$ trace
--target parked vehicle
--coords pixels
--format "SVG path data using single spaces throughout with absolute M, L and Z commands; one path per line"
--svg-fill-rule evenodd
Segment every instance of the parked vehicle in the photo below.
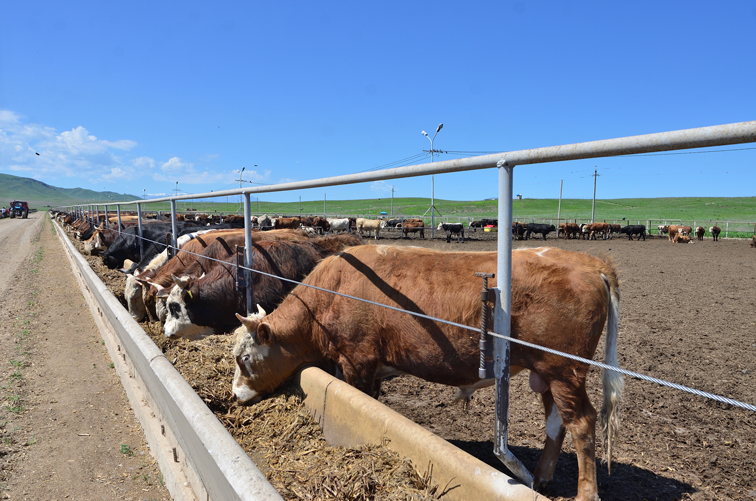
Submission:
M 19 217 L 24 219 L 28 217 L 29 210 L 28 205 L 26 201 L 12 201 L 9 207 L 10 215 L 11 218 Z

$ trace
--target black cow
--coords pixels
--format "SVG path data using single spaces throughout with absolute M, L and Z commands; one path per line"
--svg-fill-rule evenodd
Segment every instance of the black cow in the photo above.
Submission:
M 630 240 L 633 240 L 632 236 L 638 233 L 638 240 L 641 240 L 641 237 L 645 242 L 646 226 L 641 224 L 642 225 L 628 225 L 620 229 L 619 233 L 627 234 Z
M 490 225 L 498 227 L 498 219 L 487 219 L 485 218 L 480 220 L 474 221 L 469 224 L 469 227 L 475 231 L 479 228 L 484 228 Z
M 544 240 L 546 240 L 546 235 L 551 232 L 556 231 L 555 225 L 538 224 L 534 223 L 529 223 L 525 225 L 526 234 L 524 238 L 529 239 L 531 236 L 531 234 L 542 234 Z
M 524 225 L 518 222 L 513 222 L 512 227 L 512 239 L 516 238 L 519 240 L 523 240 L 525 235 L 525 226 L 527 225 Z
M 386 221 L 386 227 L 389 228 L 395 228 L 399 227 L 402 223 L 402 219 L 397 218 L 393 218 Z
M 445 230 L 447 238 L 447 243 L 450 243 L 451 235 L 456 233 L 457 237 L 457 243 L 459 243 L 460 235 L 462 239 L 462 243 L 466 242 L 465 241 L 464 234 L 464 228 L 463 224 L 459 223 L 449 223 L 451 224 L 444 223 L 440 223 L 437 229 L 440 230 Z

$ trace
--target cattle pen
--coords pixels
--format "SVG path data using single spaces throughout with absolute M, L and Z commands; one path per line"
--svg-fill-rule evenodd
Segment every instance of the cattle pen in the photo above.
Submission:
M 507 364 L 509 323 L 509 286 L 511 263 L 512 178 L 514 166 L 586 158 L 744 143 L 756 141 L 756 122 L 743 123 L 595 142 L 497 154 L 382 171 L 310 181 L 205 194 L 201 197 L 222 196 L 240 194 L 244 196 L 245 221 L 249 228 L 250 210 L 250 194 L 372 181 L 496 167 L 499 173 L 499 221 L 503 222 L 497 235 L 499 255 L 497 274 L 500 286 L 496 292 L 497 297 L 496 318 L 493 331 L 501 337 L 494 337 L 496 367 L 497 393 L 501 398 L 500 402 L 506 401 L 508 390 Z M 188 480 L 194 490 L 200 487 L 210 498 L 229 499 L 232 492 L 239 498 L 246 498 L 253 485 L 265 485 L 253 468 L 236 476 L 227 487 L 207 472 L 211 471 L 215 474 L 229 474 L 220 468 L 198 464 L 194 470 L 204 472 Z M 529 474 L 509 451 L 507 445 L 507 405 L 497 405 L 498 424 L 495 447 L 497 454 L 520 479 L 527 479 Z M 180 429 L 171 432 L 181 444 L 188 461 L 196 460 L 192 447 L 197 445 L 197 439 L 184 437 Z M 197 195 L 165 198 L 171 203 L 174 225 L 177 200 L 197 198 Z M 128 351 L 131 359 L 131 346 L 122 340 L 115 342 L 116 352 L 126 357 L 121 348 Z M 116 322 L 127 323 L 124 319 L 113 313 Z M 115 204 L 117 213 L 125 203 Z M 137 212 L 141 212 L 141 202 L 136 202 Z M 92 289 L 97 286 L 93 281 L 87 285 Z M 102 310 L 97 310 L 97 314 L 102 317 Z M 253 310 L 248 302 L 248 311 Z M 138 370 L 137 363 L 132 370 Z

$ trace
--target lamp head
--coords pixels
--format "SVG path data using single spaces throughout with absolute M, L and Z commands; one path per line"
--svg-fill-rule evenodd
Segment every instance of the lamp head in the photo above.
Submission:
M 428 135 L 424 130 L 420 132 L 422 133 L 421 134 L 427 137 L 428 137 Z
M 436 133 L 440 131 L 443 127 L 443 123 L 440 123 L 438 127 L 437 128 Z

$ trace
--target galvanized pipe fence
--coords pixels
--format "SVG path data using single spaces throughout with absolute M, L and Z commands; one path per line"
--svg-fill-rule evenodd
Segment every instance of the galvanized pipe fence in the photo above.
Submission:
M 541 148 L 500 153 L 341 176 L 201 194 L 185 195 L 155 199 L 150 202 L 170 202 L 173 225 L 173 245 L 176 249 L 176 201 L 189 199 L 244 195 L 245 241 L 251 242 L 250 195 L 254 193 L 269 193 L 385 180 L 493 168 L 498 168 L 499 189 L 497 242 L 498 246 L 496 304 L 494 311 L 494 367 L 497 397 L 494 450 L 497 456 L 525 485 L 531 485 L 534 477 L 507 448 L 507 427 L 510 341 L 517 342 L 510 337 L 511 313 L 512 212 L 513 176 L 515 166 L 571 160 L 667 151 L 756 142 L 756 121 L 723 125 Z M 117 207 L 135 205 L 140 215 L 142 202 L 115 202 L 101 205 Z M 251 289 L 247 288 L 247 309 L 251 314 Z M 245 268 L 252 268 L 251 260 L 245 255 Z M 741 404 L 750 410 L 756 410 L 753 405 Z M 584 363 L 597 364 L 585 359 Z M 610 365 L 604 369 L 615 370 Z

